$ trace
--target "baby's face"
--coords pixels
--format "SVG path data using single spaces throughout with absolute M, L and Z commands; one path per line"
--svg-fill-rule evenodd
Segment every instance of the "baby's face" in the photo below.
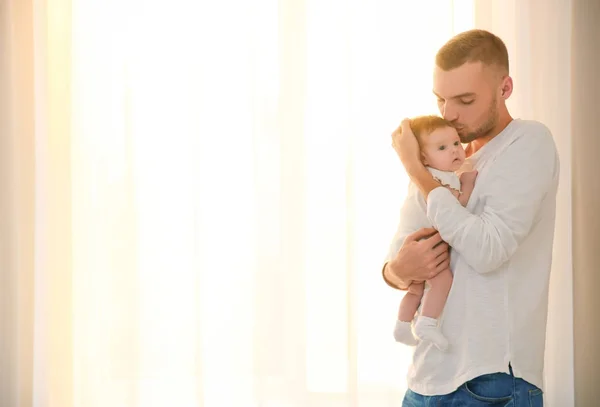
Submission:
M 443 171 L 457 171 L 461 166 L 465 159 L 465 152 L 461 144 L 457 131 L 451 127 L 444 127 L 434 131 L 423 138 L 421 151 L 424 165 Z

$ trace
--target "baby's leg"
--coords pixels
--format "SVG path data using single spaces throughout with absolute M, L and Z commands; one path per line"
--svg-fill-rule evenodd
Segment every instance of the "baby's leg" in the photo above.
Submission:
M 430 284 L 430 289 L 424 297 L 421 315 L 428 317 L 437 319 L 441 314 L 445 305 L 449 291 L 451 287 L 453 278 L 451 271 L 448 269 L 440 273 L 427 282 Z
M 401 302 L 398 313 L 398 320 L 406 322 L 411 322 L 414 318 L 416 312 L 421 302 L 423 296 L 424 290 L 424 282 L 418 283 L 413 282 L 408 288 L 407 292 L 404 296 Z
M 413 320 L 423 295 L 424 287 L 424 283 L 413 283 L 409 287 L 407 292 L 401 302 L 398 313 L 398 319 L 397 319 L 394 331 L 394 337 L 396 341 L 411 346 L 415 346 L 418 342 L 417 338 L 415 338 L 412 332 L 411 322 Z
M 415 326 L 415 333 L 421 340 L 430 340 L 441 350 L 447 349 L 448 343 L 446 339 L 441 333 L 437 325 L 438 319 L 442 312 L 452 283 L 452 272 L 448 269 L 432 279 L 428 281 L 431 287 L 429 291 L 424 295 L 423 304 L 421 311 L 421 316 L 419 317 Z

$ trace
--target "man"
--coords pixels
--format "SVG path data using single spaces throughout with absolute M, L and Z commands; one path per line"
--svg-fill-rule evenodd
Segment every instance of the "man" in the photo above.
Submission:
M 456 128 L 463 143 L 467 143 L 466 152 L 468 165 L 479 171 L 476 184 L 466 208 L 462 206 L 449 190 L 439 185 L 421 163 L 418 144 L 406 119 L 392 137 L 394 146 L 409 176 L 425 197 L 424 208 L 435 229 L 423 229 L 407 237 L 397 253 L 390 253 L 382 271 L 387 284 L 405 290 L 413 280 L 425 280 L 450 267 L 454 274 L 453 283 L 439 326 L 450 347 L 444 352 L 422 341 L 416 347 L 408 375 L 408 389 L 403 406 L 448 405 L 475 406 L 492 404 L 518 406 L 542 405 L 543 368 L 549 279 L 551 264 L 559 164 L 556 148 L 549 130 L 539 122 L 512 119 L 505 104 L 514 87 L 509 72 L 508 53 L 502 40 L 485 30 L 472 30 L 456 35 L 437 52 L 433 88 L 442 116 Z

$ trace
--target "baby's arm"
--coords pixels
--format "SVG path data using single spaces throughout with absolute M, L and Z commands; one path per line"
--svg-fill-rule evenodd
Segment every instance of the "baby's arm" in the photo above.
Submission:
M 456 198 L 463 207 L 466 207 L 467 204 L 474 187 L 475 180 L 477 175 L 477 171 L 472 171 L 463 173 L 460 178 L 461 182 L 461 189 L 462 193 L 448 186 L 445 187 L 450 190 L 455 198 Z
M 466 207 L 469 199 L 474 188 L 475 182 L 477 175 L 477 171 L 476 170 L 472 171 L 464 172 L 460 175 L 461 187 L 462 192 L 457 198 L 463 207 Z
M 464 172 L 460 175 L 460 191 L 449 185 L 434 176 L 434 179 L 450 191 L 463 207 L 467 207 L 466 206 L 474 188 L 475 182 L 477 175 L 477 170 L 472 171 Z

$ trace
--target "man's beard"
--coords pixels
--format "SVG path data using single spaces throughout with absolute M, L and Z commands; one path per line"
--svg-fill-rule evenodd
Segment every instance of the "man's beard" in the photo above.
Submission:
M 495 96 L 491 103 L 489 108 L 486 122 L 480 126 L 474 131 L 469 132 L 465 134 L 459 134 L 460 139 L 463 144 L 469 143 L 479 138 L 487 136 L 496 126 L 498 122 L 498 117 L 496 103 L 496 98 Z

